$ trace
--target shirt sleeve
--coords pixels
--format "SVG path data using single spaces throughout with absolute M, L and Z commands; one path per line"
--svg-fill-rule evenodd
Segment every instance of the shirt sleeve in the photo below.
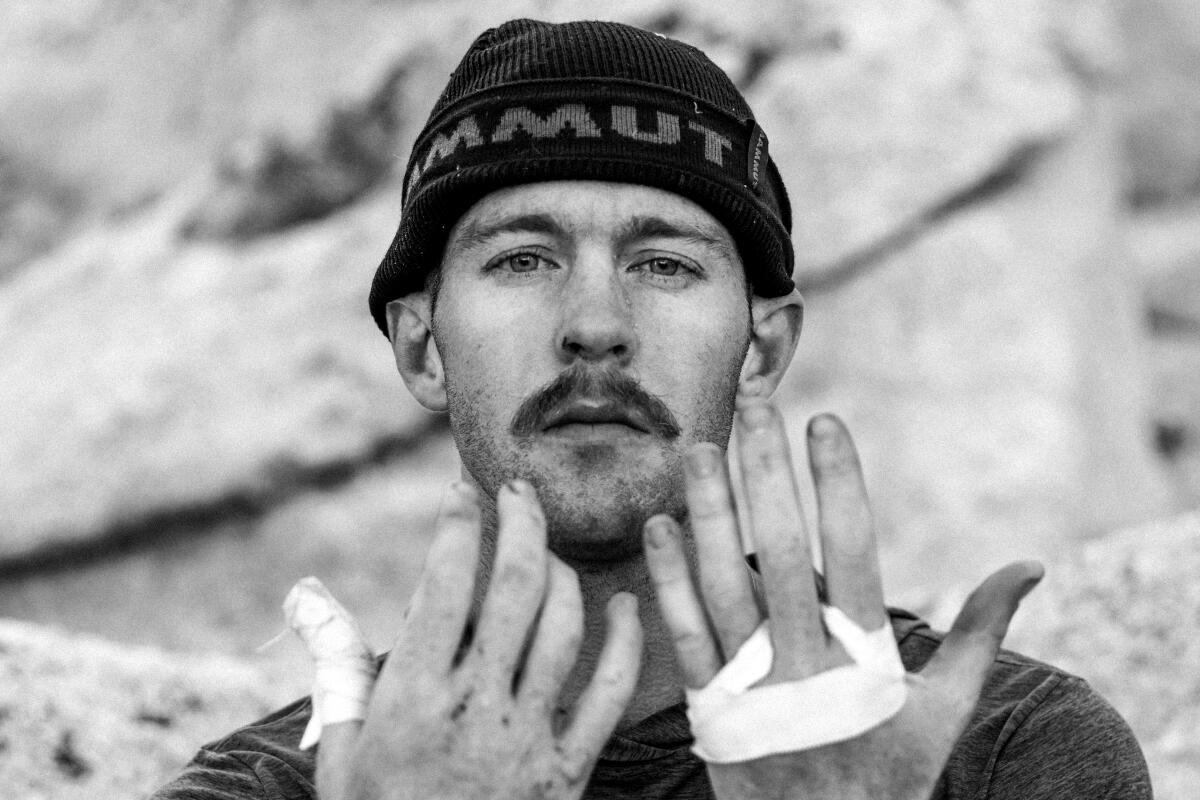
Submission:
M 310 783 L 282 760 L 260 752 L 224 752 L 204 749 L 200 751 L 179 775 L 152 795 L 150 800 L 311 800 L 315 800 L 315 793 Z
M 1061 674 L 1044 692 L 1034 692 L 1010 713 L 988 762 L 986 791 L 981 796 L 994 800 L 1150 800 L 1152 793 L 1146 762 L 1132 731 L 1118 713 L 1083 679 Z
M 303 698 L 249 725 L 242 728 L 217 741 L 205 744 L 181 773 L 151 796 L 151 800 L 315 800 L 315 750 L 301 751 L 297 746 L 311 713 L 310 698 Z

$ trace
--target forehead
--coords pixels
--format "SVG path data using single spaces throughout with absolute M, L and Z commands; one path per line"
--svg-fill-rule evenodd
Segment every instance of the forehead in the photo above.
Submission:
M 665 237 L 686 238 L 718 250 L 740 266 L 736 246 L 727 229 L 706 210 L 688 198 L 656 188 L 634 184 L 588 181 L 551 181 L 512 186 L 490 193 L 473 205 L 452 228 L 447 244 L 447 253 L 478 240 L 481 236 L 517 223 L 523 230 L 541 224 L 548 228 L 547 233 L 560 233 L 575 237 L 636 238 Z

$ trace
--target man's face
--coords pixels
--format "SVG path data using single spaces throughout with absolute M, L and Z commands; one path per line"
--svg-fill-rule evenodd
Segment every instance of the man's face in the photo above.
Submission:
M 432 322 L 434 341 L 442 361 L 453 436 L 468 473 L 490 497 L 507 478 L 525 478 L 536 487 L 547 516 L 553 549 L 577 559 L 620 557 L 639 549 L 641 524 L 654 513 L 683 514 L 681 458 L 691 444 L 704 441 L 727 444 L 740 369 L 751 337 L 744 271 L 728 231 L 700 206 L 678 195 L 640 185 L 565 181 L 515 186 L 488 195 L 469 210 L 451 230 L 441 268 L 441 282 Z

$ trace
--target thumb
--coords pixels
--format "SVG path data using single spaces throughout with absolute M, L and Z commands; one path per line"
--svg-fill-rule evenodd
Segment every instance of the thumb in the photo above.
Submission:
M 297 582 L 285 600 L 284 609 L 289 625 L 304 643 L 315 663 L 315 678 L 312 699 L 312 717 L 299 745 L 305 750 L 322 740 L 317 755 L 317 781 L 321 798 L 335 798 L 341 795 L 342 775 L 361 727 L 377 671 L 375 659 L 353 617 L 332 596 L 317 578 L 309 577 Z
M 920 674 L 931 684 L 941 690 L 943 696 L 960 704 L 969 710 L 974 708 L 988 671 L 995 658 L 1021 600 L 1043 577 L 1044 567 L 1036 561 L 1013 562 L 989 576 L 970 594 L 938 650 Z

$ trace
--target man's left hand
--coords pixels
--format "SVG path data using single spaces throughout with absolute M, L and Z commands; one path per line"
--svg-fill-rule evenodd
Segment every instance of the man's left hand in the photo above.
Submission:
M 1024 562 L 1007 565 L 984 581 L 968 599 L 940 648 L 921 673 L 904 675 L 908 696 L 898 714 L 849 740 L 730 763 L 709 763 L 708 770 L 717 796 L 726 800 L 758 798 L 928 799 L 954 745 L 973 713 L 985 678 L 1021 598 L 1042 578 L 1040 564 Z M 654 517 L 646 525 L 646 553 L 663 615 L 675 641 L 677 656 L 689 690 L 706 686 L 764 620 L 743 557 L 739 527 L 723 453 L 713 445 L 698 445 L 687 455 L 686 496 L 699 564 L 699 592 L 691 576 L 679 526 L 667 516 Z M 842 645 L 825 629 L 814 579 L 813 564 L 782 422 L 776 409 L 764 402 L 751 402 L 738 411 L 739 453 L 747 517 L 765 588 L 765 602 L 773 654 L 770 671 L 758 686 L 800 681 L 852 662 Z M 887 626 L 872 519 L 857 456 L 845 427 L 833 416 L 819 416 L 810 423 L 808 434 L 810 464 L 815 486 L 828 601 L 866 632 Z

